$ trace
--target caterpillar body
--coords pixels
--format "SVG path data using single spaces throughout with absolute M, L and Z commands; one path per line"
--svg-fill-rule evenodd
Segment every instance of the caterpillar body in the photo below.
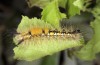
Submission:
M 63 29 L 60 31 L 56 29 L 52 30 L 51 30 L 47 28 L 41 29 L 43 28 L 34 28 L 30 30 L 26 33 L 18 33 L 16 36 L 16 40 L 17 38 L 18 44 L 19 44 L 25 40 L 32 38 L 34 39 L 34 38 L 38 37 L 39 38 L 43 38 L 44 37 L 50 39 L 51 38 L 58 39 L 62 38 L 63 39 L 69 39 L 70 38 L 75 39 L 77 36 L 80 37 L 80 31 L 79 30 L 75 30 L 72 32 L 73 31 L 69 32 L 65 29 Z

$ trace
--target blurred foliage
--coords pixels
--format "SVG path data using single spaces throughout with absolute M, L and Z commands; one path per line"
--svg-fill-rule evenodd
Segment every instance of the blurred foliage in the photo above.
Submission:
M 81 49 L 78 56 L 82 59 L 87 60 L 92 60 L 96 58 L 95 55 L 100 52 L 100 46 L 99 48 L 100 42 L 99 38 L 100 40 L 99 32 L 100 34 L 100 5 L 98 1 L 98 0 L 97 1 L 96 6 L 95 6 L 91 12 L 92 12 L 95 18 L 96 19 L 92 22 L 91 23 L 92 29 L 93 27 L 94 33 L 93 38 Z
M 45 6 L 47 5 L 52 1 L 56 1 L 54 0 L 27 0 L 27 2 L 29 6 L 30 7 L 37 6 L 41 8 L 47 7 Z M 58 0 L 59 7 L 60 6 L 65 8 L 67 1 L 68 0 Z
M 29 7 L 38 6 L 41 8 L 43 8 L 48 4 L 49 4 L 51 0 L 27 0 L 27 2 L 29 6 Z

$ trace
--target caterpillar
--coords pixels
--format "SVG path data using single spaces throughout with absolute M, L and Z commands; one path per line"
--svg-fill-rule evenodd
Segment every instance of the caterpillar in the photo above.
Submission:
M 47 28 L 41 29 L 43 28 L 34 28 L 30 30 L 26 33 L 19 33 L 15 36 L 18 36 L 15 38 L 19 41 L 18 44 L 19 44 L 25 40 L 27 39 L 39 37 L 42 38 L 40 37 L 45 37 L 49 38 L 52 37 L 58 39 L 56 38 L 60 38 L 65 37 L 66 39 L 71 38 L 75 39 L 76 36 L 80 34 L 80 31 L 78 30 L 70 31 L 72 32 L 65 30 L 67 29 L 63 29 L 60 31 L 56 29 L 52 30 L 51 30 Z

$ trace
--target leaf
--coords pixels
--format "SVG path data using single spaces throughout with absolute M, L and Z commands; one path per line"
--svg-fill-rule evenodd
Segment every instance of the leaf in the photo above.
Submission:
M 61 39 L 57 40 L 53 39 L 49 40 L 45 38 L 43 41 L 43 39 L 37 40 L 38 39 L 33 40 L 35 39 L 26 40 L 19 45 L 14 48 L 14 52 L 15 54 L 14 58 L 20 60 L 25 60 L 30 61 L 35 60 L 48 55 L 51 55 L 62 50 L 66 50 L 64 49 L 75 47 L 83 45 L 80 43 L 82 43 L 81 40 L 59 40 Z
M 95 34 L 94 35 L 93 42 L 91 43 L 94 43 L 93 49 L 94 53 L 99 53 L 100 51 L 100 46 L 99 48 L 100 42 L 100 35 L 99 37 L 100 31 L 100 19 L 95 20 L 92 24 L 94 29 Z M 100 18 L 100 17 L 99 16 L 99 18 Z
M 80 10 L 85 11 L 86 11 L 87 7 L 88 6 L 92 3 L 90 1 L 92 0 L 76 0 L 73 4 L 79 8 Z
M 67 9 L 67 13 L 68 17 L 71 17 L 77 14 L 80 14 L 80 9 L 72 3 L 76 2 L 74 1 L 76 0 L 68 0 L 67 3 L 67 7 L 66 5 Z
M 67 11 L 68 17 L 71 17 L 77 14 L 80 14 L 80 11 L 86 11 L 87 10 L 87 6 L 91 5 L 90 4 L 90 1 L 92 0 L 69 0 L 67 1 L 67 5 L 66 8 L 67 6 Z
M 99 53 L 100 51 L 100 46 L 99 48 L 100 42 L 100 35 L 99 37 L 100 31 L 100 4 L 98 3 L 95 7 L 93 11 L 92 12 L 94 15 L 96 19 L 95 18 L 94 22 L 91 23 L 92 28 L 93 26 L 94 31 L 95 35 L 94 33 L 94 39 L 93 37 L 94 43 L 93 41 L 94 45 L 94 48 L 93 46 L 94 50 L 94 53 Z
M 15 38 L 19 35 L 15 35 L 14 39 L 13 37 L 15 43 L 16 43 L 17 46 L 13 49 L 14 51 L 14 55 L 15 53 L 14 57 L 15 59 L 22 60 L 30 61 L 38 59 L 48 55 L 51 55 L 60 51 L 65 50 L 65 49 L 79 46 L 83 45 L 84 41 L 81 35 L 80 34 L 76 34 L 74 37 L 76 38 L 70 38 L 73 36 L 71 36 L 68 38 L 56 37 L 58 38 L 45 36 L 40 37 L 42 36 L 35 36 L 37 37 L 32 36 L 31 38 L 23 40 L 19 45 L 17 39 L 15 42 Z M 23 16 L 22 20 L 18 27 L 18 30 L 17 31 L 21 33 L 24 31 L 26 31 L 31 28 L 37 27 L 38 25 L 38 27 L 43 28 L 47 26 L 47 28 L 52 28 L 48 25 L 50 25 L 48 22 L 48 24 L 42 20 L 35 18 L 30 19 L 25 16 Z
M 94 41 L 91 41 L 87 43 L 88 44 L 84 46 L 81 50 L 76 53 L 76 56 L 83 60 L 91 60 L 95 59 L 95 54 L 93 50 L 93 44 L 94 46 L 93 42 L 92 44 L 90 43 Z
M 60 26 L 59 22 L 61 19 L 66 17 L 66 15 L 62 13 L 60 13 L 58 6 L 58 1 L 56 0 L 54 1 L 53 1 L 50 3 L 43 9 L 42 14 L 42 18 L 41 19 L 49 23 L 53 26 L 58 29 L 60 27 L 59 24 Z
M 83 7 L 84 3 L 84 0 L 76 0 L 73 4 L 79 8 L 79 9 L 83 9 L 84 5 Z

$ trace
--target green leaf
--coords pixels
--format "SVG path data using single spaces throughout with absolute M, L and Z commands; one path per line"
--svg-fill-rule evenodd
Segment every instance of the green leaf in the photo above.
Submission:
M 93 42 L 91 43 L 94 43 L 93 49 L 94 53 L 99 53 L 100 51 L 100 46 L 99 48 L 100 42 L 100 35 L 99 37 L 100 31 L 100 19 L 95 20 L 92 24 L 94 29 L 95 34 L 94 35 Z M 100 18 L 100 17 L 99 16 L 99 18 Z
M 67 11 L 68 17 L 71 17 L 77 14 L 80 14 L 80 11 L 86 11 L 88 5 L 89 7 L 90 3 L 91 0 L 69 0 L 67 2 L 67 4 L 66 8 L 67 6 Z
M 81 40 L 77 39 L 79 40 L 63 40 L 57 39 L 59 40 L 53 39 L 47 40 L 49 39 L 45 38 L 43 39 L 38 39 L 40 40 L 36 39 L 35 40 L 33 39 L 25 40 L 19 45 L 14 48 L 14 52 L 15 54 L 14 58 L 20 60 L 25 60 L 30 61 L 35 60 L 48 55 L 51 55 L 62 50 L 66 50 L 64 49 L 75 47 L 83 45 L 80 43 L 84 43 L 80 41 L 82 41 L 82 38 Z
M 91 43 L 94 41 L 91 41 L 87 43 L 88 44 L 84 46 L 81 50 L 76 53 L 76 56 L 83 60 L 91 60 L 95 59 L 95 54 L 93 50 L 93 45 L 95 44 Z
M 80 9 L 72 3 L 76 2 L 74 1 L 76 0 L 68 0 L 67 5 L 67 11 L 68 17 L 71 17 L 77 14 L 80 14 Z
M 95 41 L 91 43 L 94 43 L 94 48 L 93 46 L 94 50 L 94 53 L 99 53 L 100 51 L 100 46 L 99 48 L 100 42 L 100 35 L 99 37 L 100 31 L 100 4 L 98 3 L 95 7 L 92 12 L 94 14 L 95 18 L 94 22 L 91 23 L 92 28 L 93 27 L 95 35 L 94 33 L 94 36 L 93 41 Z
M 82 34 L 76 34 L 74 37 L 76 38 L 72 38 L 72 36 L 68 35 L 70 37 L 66 38 L 67 37 L 61 38 L 63 37 L 59 36 L 56 38 L 55 37 L 41 36 L 43 37 L 39 36 L 36 37 L 32 36 L 31 38 L 23 40 L 19 45 L 18 42 L 20 41 L 14 39 L 18 39 L 19 39 L 17 34 L 16 36 L 15 34 L 15 37 L 13 38 L 15 43 L 16 43 L 17 46 L 13 49 L 15 54 L 14 57 L 16 59 L 21 60 L 25 60 L 30 61 L 38 59 L 48 55 L 51 55 L 60 51 L 65 50 L 65 49 L 79 46 L 83 45 L 84 41 L 82 36 L 80 35 Z M 47 29 L 48 28 L 52 29 L 51 28 L 50 24 L 45 22 L 42 20 L 35 18 L 30 19 L 25 16 L 23 16 L 22 20 L 18 27 L 17 31 L 21 33 L 24 31 L 26 31 L 30 29 L 31 28 L 37 27 L 37 26 L 41 28 L 45 28 L 47 25 Z
M 92 0 L 76 0 L 73 4 L 79 8 L 81 10 L 86 11 L 87 7 L 88 6 L 92 3 L 89 2 Z
M 79 8 L 79 9 L 83 9 L 84 5 L 83 7 L 84 3 L 84 0 L 76 0 L 73 4 Z
M 58 1 L 56 0 L 54 1 L 53 1 L 50 3 L 43 9 L 42 14 L 42 20 L 46 21 L 47 22 L 54 26 L 55 28 L 59 28 L 60 26 L 59 27 L 59 22 L 61 19 L 66 17 L 66 15 L 62 13 L 60 13 L 58 6 Z

